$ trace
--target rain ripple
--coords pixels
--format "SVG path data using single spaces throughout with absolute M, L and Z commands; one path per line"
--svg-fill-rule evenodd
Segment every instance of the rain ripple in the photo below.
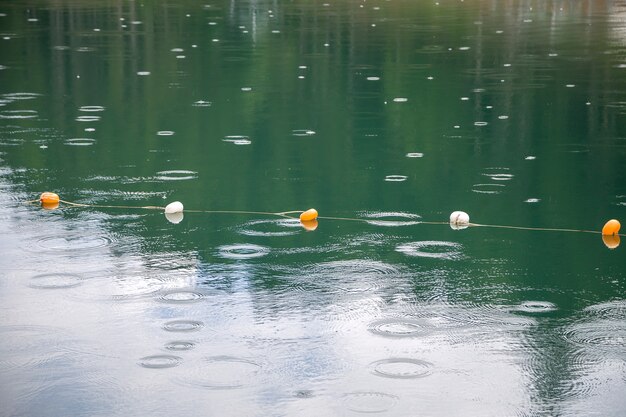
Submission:
M 75 274 L 59 272 L 60 273 L 51 273 L 35 275 L 29 281 L 28 287 L 39 289 L 62 289 L 75 287 L 81 285 L 84 279 L 80 276 Z
M 29 119 L 36 118 L 38 115 L 37 111 L 33 110 L 4 110 L 0 112 L 0 119 Z
M 103 111 L 106 109 L 102 106 L 94 106 L 88 105 L 90 106 L 82 106 L 77 110 L 84 112 L 98 112 Z
M 202 293 L 191 290 L 171 290 L 162 294 L 158 297 L 158 301 L 175 304 L 180 304 L 193 303 L 201 301 L 205 297 Z
M 238 135 L 229 135 L 231 136 L 227 136 L 222 140 L 225 142 L 229 142 L 234 144 L 235 145 L 249 145 L 252 143 L 248 136 Z
M 396 318 L 388 318 L 376 320 L 369 325 L 369 331 L 374 334 L 385 337 L 392 338 L 405 338 L 420 337 L 431 334 L 434 330 L 434 328 L 431 324 L 424 320 L 415 319 L 403 317 L 398 317 Z
M 218 253 L 222 258 L 239 260 L 244 259 L 258 258 L 265 256 L 270 252 L 269 248 L 258 245 L 250 244 L 236 244 L 234 245 L 225 245 L 218 248 Z
M 225 356 L 215 356 L 202 358 L 199 363 L 194 363 L 192 368 L 185 377 L 181 377 L 176 381 L 184 385 L 200 388 L 219 390 L 235 389 L 254 384 L 258 379 L 263 367 L 261 364 L 254 360 L 242 357 L 223 355 Z
M 343 402 L 348 410 L 359 413 L 380 413 L 388 411 L 395 406 L 399 398 L 396 396 L 382 392 L 366 391 L 346 393 L 343 398 Z
M 96 140 L 91 138 L 71 138 L 73 139 L 68 139 L 65 141 L 65 145 L 72 146 L 90 146 L 96 143 Z
M 385 181 L 390 182 L 402 182 L 407 180 L 408 178 L 407 176 L 403 175 L 388 175 L 385 177 Z
M 487 194 L 498 194 L 502 191 L 505 186 L 504 184 L 478 183 L 480 184 L 474 184 L 471 191 L 476 193 Z
M 622 320 L 626 320 L 626 300 L 617 300 L 604 303 L 593 305 L 585 308 L 583 312 L 602 318 L 607 319 Z
M 102 118 L 99 116 L 90 116 L 87 115 L 83 116 L 78 116 L 76 119 L 76 121 L 83 122 L 93 122 L 98 121 Z
M 395 250 L 408 256 L 433 258 L 451 260 L 457 260 L 463 258 L 462 247 L 459 243 L 443 241 L 419 241 L 398 245 Z
M 292 131 L 292 135 L 295 136 L 311 136 L 316 134 L 316 132 L 312 130 L 306 129 L 296 129 Z
M 8 100 L 25 100 L 34 99 L 42 95 L 37 93 L 21 92 L 17 92 L 15 93 L 10 93 L 2 94 L 2 97 Z
M 330 288 L 334 291 L 365 293 L 369 294 L 373 290 L 378 289 L 382 287 L 391 285 L 393 278 L 401 275 L 400 270 L 392 265 L 384 262 L 364 259 L 353 259 L 355 260 L 335 261 L 327 262 L 313 265 L 302 274 L 308 282 L 316 283 Z
M 284 236 L 295 235 L 301 231 L 301 222 L 297 219 L 264 219 L 260 220 L 254 220 L 246 223 L 240 228 L 239 233 L 248 236 L 261 236 L 265 237 L 274 236 Z
M 34 243 L 36 247 L 31 250 L 42 249 L 49 252 L 68 252 L 73 253 L 79 251 L 92 251 L 104 248 L 111 245 L 112 241 L 110 238 L 102 236 L 93 235 L 85 234 L 62 236 L 48 236 L 41 238 Z
M 585 317 L 569 326 L 564 333 L 565 339 L 582 347 L 592 349 L 595 353 L 599 350 L 608 353 L 613 353 L 617 354 L 621 357 L 626 357 L 624 346 L 626 343 L 626 300 L 618 300 L 594 305 L 587 307 L 584 311 Z
M 193 349 L 195 347 L 195 343 L 190 341 L 173 341 L 166 344 L 164 345 L 165 349 L 172 351 L 185 351 Z
M 196 179 L 198 176 L 197 172 L 188 170 L 168 170 L 162 171 L 157 172 L 156 180 L 165 181 L 178 181 Z
M 394 357 L 376 361 L 370 364 L 371 369 L 373 374 L 379 376 L 398 379 L 409 379 L 426 377 L 432 373 L 433 364 L 423 360 L 408 358 L 399 358 Z
M 366 213 L 362 216 L 367 219 L 367 223 L 373 225 L 377 226 L 394 227 L 415 225 L 420 223 L 421 216 L 416 214 L 401 212 L 374 212 L 372 213 Z
M 162 328 L 166 331 L 171 332 L 193 332 L 201 330 L 204 326 L 204 323 L 200 321 L 190 320 L 174 320 L 165 323 Z
M 138 363 L 141 367 L 152 369 L 162 369 L 169 368 L 177 366 L 182 362 L 182 358 L 172 355 L 154 355 L 141 358 Z
M 512 308 L 511 311 L 520 313 L 533 314 L 543 314 L 553 312 L 559 309 L 557 307 L 555 304 L 545 301 L 524 301 L 519 305 Z
M 16 325 L 14 326 L 0 326 L 0 357 L 0 370 L 45 365 L 46 362 L 54 360 L 57 356 L 56 351 L 59 342 L 64 337 L 59 329 L 53 327 L 41 326 L 28 326 Z
M 140 275 L 99 278 L 88 279 L 76 295 L 84 300 L 97 301 L 131 301 L 143 299 L 153 295 L 162 289 L 164 285 L 163 281 L 155 277 L 148 277 Z
M 503 330 L 524 330 L 536 324 L 534 319 L 513 313 L 509 308 L 503 306 L 463 304 L 458 305 L 443 303 L 435 303 L 431 304 L 416 304 L 404 310 L 411 315 L 411 319 L 420 321 L 421 326 L 439 334 L 452 342 L 465 342 L 468 334 L 489 335 L 497 334 Z
M 573 343 L 591 348 L 618 352 L 623 355 L 626 354 L 623 349 L 626 342 L 626 324 L 622 321 L 601 319 L 599 320 L 580 321 L 570 326 L 564 333 L 565 338 L 569 341 Z

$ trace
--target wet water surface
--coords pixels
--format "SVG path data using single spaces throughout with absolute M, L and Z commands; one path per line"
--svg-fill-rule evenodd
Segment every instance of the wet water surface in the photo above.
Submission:
M 0 415 L 12 416 L 335 416 L 378 415 L 401 416 L 622 416 L 626 407 L 626 259 L 618 238 L 603 238 L 597 233 L 608 219 L 626 219 L 626 2 L 583 1 L 387 0 L 260 2 L 240 1 L 83 2 L 8 1 L 0 3 Z M 44 191 L 59 192 L 61 199 L 89 206 L 62 205 L 52 211 L 30 203 Z M 467 211 L 473 223 L 534 228 L 450 227 L 446 221 L 454 210 Z M 178 199 L 186 212 L 173 215 L 141 207 L 161 207 Z M 321 213 L 317 222 L 302 224 L 294 217 L 313 206 Z

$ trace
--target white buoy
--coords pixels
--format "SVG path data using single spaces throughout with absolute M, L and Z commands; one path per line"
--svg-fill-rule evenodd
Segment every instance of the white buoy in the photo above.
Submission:
M 463 229 L 468 227 L 470 218 L 466 212 L 460 211 L 454 211 L 450 216 L 450 225 L 452 229 L 458 230 Z
M 182 203 L 178 201 L 174 201 L 166 206 L 165 209 L 165 213 L 168 214 L 178 213 L 182 213 L 184 208 Z

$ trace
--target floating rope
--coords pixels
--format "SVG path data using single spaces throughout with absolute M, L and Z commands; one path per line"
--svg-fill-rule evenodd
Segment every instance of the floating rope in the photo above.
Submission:
M 318 219 L 336 221 L 349 221 L 371 223 L 371 219 L 342 217 L 320 216 L 315 209 L 275 212 L 232 210 L 184 210 L 183 204 L 177 201 L 171 203 L 164 207 L 158 206 L 138 206 L 89 204 L 77 203 L 60 199 L 57 194 L 49 192 L 43 192 L 38 200 L 26 201 L 27 204 L 40 203 L 45 209 L 56 209 L 61 203 L 71 207 L 111 209 L 162 210 L 171 223 L 179 223 L 183 217 L 183 211 L 190 213 L 255 215 L 272 216 L 291 219 L 299 219 L 304 228 L 308 230 L 316 230 Z M 418 221 L 419 224 L 441 225 L 448 224 L 454 229 L 463 229 L 469 227 L 479 227 L 535 231 L 562 232 L 578 233 L 601 234 L 605 245 L 611 249 L 617 248 L 620 242 L 620 236 L 626 236 L 618 233 L 621 226 L 619 220 L 611 219 L 605 224 L 601 231 L 565 228 L 550 228 L 470 223 L 468 214 L 461 211 L 455 211 L 450 216 L 450 222 L 436 221 Z M 299 217 L 292 216 L 299 213 Z

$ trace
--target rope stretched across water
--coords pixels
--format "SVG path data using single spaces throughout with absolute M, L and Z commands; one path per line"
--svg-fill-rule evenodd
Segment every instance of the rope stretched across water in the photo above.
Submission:
M 371 219 L 344 217 L 318 216 L 314 208 L 304 212 L 297 210 L 277 212 L 235 210 L 184 210 L 188 213 L 220 214 L 253 215 L 273 216 L 283 218 L 304 220 L 301 215 L 300 217 L 293 216 L 293 214 L 306 213 L 310 211 L 314 211 L 314 217 L 306 220 L 316 220 L 318 219 L 336 221 L 349 221 L 367 223 L 372 223 Z M 524 226 L 502 225 L 472 223 L 468 222 L 461 225 L 463 227 L 481 227 L 533 231 L 564 232 L 575 233 L 606 234 L 602 231 L 579 229 L 563 228 L 530 227 Z M 84 208 L 113 209 L 157 210 L 163 211 L 167 211 L 167 207 L 157 206 L 104 205 L 102 204 L 89 204 L 79 203 L 58 199 L 58 195 L 55 200 L 49 204 L 61 203 L 71 207 Z M 608 233 L 605 235 L 620 236 L 626 236 L 626 235 L 617 233 L 619 230 L 619 223 L 615 220 L 611 220 L 605 225 L 605 229 L 611 222 L 615 222 L 612 233 Z M 452 223 L 440 221 L 416 221 L 415 224 L 448 225 Z M 45 204 L 43 197 L 44 193 L 40 199 L 28 201 L 25 203 L 32 204 L 41 202 Z M 182 204 L 179 203 L 181 207 L 180 211 L 182 214 Z

